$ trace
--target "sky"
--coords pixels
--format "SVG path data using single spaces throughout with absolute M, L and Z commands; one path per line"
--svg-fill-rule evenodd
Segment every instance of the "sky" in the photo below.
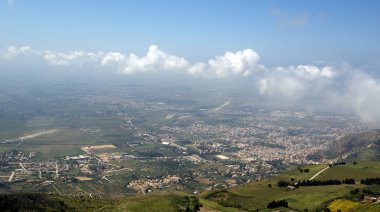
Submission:
M 354 1 L 350 0 L 328 0 L 324 1 L 314 0 L 305 1 L 295 0 L 262 1 L 254 0 L 71 0 L 60 1 L 39 0 L 2 0 L 0 7 L 0 47 L 15 46 L 29 46 L 40 49 L 59 51 L 116 51 L 143 54 L 149 46 L 153 44 L 170 53 L 183 56 L 191 61 L 204 60 L 227 51 L 235 51 L 250 48 L 258 52 L 265 63 L 269 65 L 291 65 L 303 63 L 314 63 L 320 61 L 337 62 L 372 62 L 378 59 L 380 52 L 378 37 L 380 37 L 380 2 L 375 0 Z
M 252 93 L 261 95 L 275 102 L 297 105 L 308 100 L 318 100 L 318 107 L 333 111 L 347 111 L 357 115 L 365 122 L 380 124 L 380 42 L 380 1 L 374 0 L 355 1 L 351 0 L 280 0 L 276 1 L 242 0 L 70 0 L 61 1 L 41 0 L 2 0 L 0 4 L 0 77 L 5 77 L 5 72 L 9 73 L 18 70 L 18 75 L 33 74 L 32 69 L 45 74 L 49 72 L 61 72 L 74 77 L 101 74 L 127 78 L 133 76 L 143 75 L 180 77 L 184 80 L 201 79 L 210 80 L 210 84 L 221 80 L 234 81 L 243 80 L 252 85 Z

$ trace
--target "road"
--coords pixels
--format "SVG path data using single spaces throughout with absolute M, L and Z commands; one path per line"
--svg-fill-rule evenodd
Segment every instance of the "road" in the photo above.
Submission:
M 29 172 L 20 161 L 19 163 L 20 167 L 27 173 L 29 173 Z
M 314 179 L 318 176 L 325 171 L 330 168 L 328 165 L 327 167 L 323 169 L 310 178 L 309 180 L 313 180 Z
M 15 174 L 15 172 L 12 172 L 12 173 L 8 181 L 11 182 Z

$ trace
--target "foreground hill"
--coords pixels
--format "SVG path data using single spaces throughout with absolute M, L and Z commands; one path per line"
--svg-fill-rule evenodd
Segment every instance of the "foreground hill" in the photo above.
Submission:
M 161 193 L 116 199 L 108 199 L 84 196 L 62 196 L 55 194 L 6 194 L 0 195 L 0 208 L 4 211 L 137 211 L 193 211 L 199 208 L 203 211 L 224 211 L 228 212 L 247 211 L 274 211 L 268 208 L 271 202 L 273 207 L 279 207 L 284 211 L 322 211 L 326 210 L 339 211 L 380 211 L 380 203 L 377 203 L 377 199 L 380 195 L 380 185 L 367 185 L 360 181 L 364 179 L 380 177 L 380 162 L 339 163 L 331 167 L 323 164 L 300 167 L 285 172 L 275 177 L 264 179 L 232 189 L 207 191 L 195 196 L 179 192 Z M 314 181 L 308 181 L 311 177 Z
M 266 210 L 269 203 L 275 200 L 286 200 L 289 209 L 300 211 L 310 211 L 323 210 L 328 207 L 335 200 L 346 200 L 345 206 L 348 202 L 352 203 L 352 208 L 368 207 L 376 208 L 376 211 L 380 211 L 380 204 L 374 204 L 370 206 L 362 201 L 365 196 L 370 196 L 365 193 L 367 190 L 374 189 L 377 185 L 368 186 L 360 183 L 360 179 L 380 177 L 380 162 L 359 162 L 355 164 L 349 163 L 342 165 L 338 165 L 325 169 L 328 165 L 313 165 L 299 168 L 285 172 L 278 176 L 269 179 L 265 179 L 233 189 L 221 191 L 212 191 L 203 193 L 200 197 L 226 206 L 230 206 L 246 210 Z M 352 179 L 356 180 L 355 184 L 324 185 L 320 186 L 300 186 L 296 189 L 294 186 L 284 187 L 278 186 L 278 182 L 287 182 L 294 185 L 299 181 L 303 181 L 309 179 L 323 169 L 326 170 L 315 176 L 314 180 L 324 182 L 337 179 L 339 180 Z M 310 170 L 305 173 L 308 168 Z

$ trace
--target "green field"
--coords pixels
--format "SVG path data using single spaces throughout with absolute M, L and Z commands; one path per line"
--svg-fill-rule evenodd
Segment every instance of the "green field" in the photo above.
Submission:
M 324 203 L 331 199 L 343 196 L 347 194 L 355 188 L 362 188 L 365 186 L 359 185 L 354 185 L 350 186 L 346 185 L 326 186 L 302 187 L 298 189 L 294 190 L 288 190 L 285 188 L 280 188 L 276 186 L 272 186 L 270 189 L 267 185 L 260 185 L 256 184 L 254 185 L 249 185 L 249 188 L 245 187 L 233 189 L 230 190 L 226 196 L 225 200 L 235 204 L 240 204 L 243 208 L 248 209 L 265 209 L 268 203 L 274 200 L 286 199 L 289 203 L 289 207 L 294 209 L 301 210 L 307 209 L 314 210 Z M 207 198 L 207 194 L 202 197 Z M 217 199 L 211 199 L 212 200 L 217 201 Z
M 287 200 L 290 208 L 301 211 L 305 209 L 312 211 L 326 207 L 327 203 L 332 200 L 343 197 L 350 196 L 350 191 L 357 189 L 361 190 L 367 187 L 366 185 L 357 184 L 355 185 L 345 185 L 317 186 L 303 187 L 293 190 L 278 187 L 276 183 L 280 180 L 290 181 L 293 177 L 295 181 L 308 179 L 328 165 L 313 165 L 300 168 L 303 169 L 309 168 L 310 173 L 301 173 L 298 168 L 283 173 L 278 176 L 269 179 L 265 179 L 225 191 L 211 191 L 205 192 L 200 195 L 203 198 L 218 204 L 222 200 L 231 204 L 240 205 L 240 207 L 246 210 L 253 209 L 265 210 L 269 201 L 285 199 Z M 359 162 L 355 165 L 351 164 L 336 166 L 324 172 L 316 178 L 319 180 L 354 178 L 358 180 L 369 177 L 379 177 L 380 167 L 380 162 Z M 210 208 L 218 209 L 219 204 L 215 205 L 210 204 Z M 372 207 L 379 208 L 380 204 L 377 206 L 372 205 L 367 207 Z M 271 187 L 267 186 L 271 183 Z
M 340 165 L 334 166 L 321 174 L 315 179 L 317 180 L 340 179 L 353 178 L 357 181 L 360 181 L 360 179 L 374 177 L 380 177 L 380 162 L 366 161 L 364 162 L 359 162 L 355 165 L 352 163 L 348 163 L 345 165 Z

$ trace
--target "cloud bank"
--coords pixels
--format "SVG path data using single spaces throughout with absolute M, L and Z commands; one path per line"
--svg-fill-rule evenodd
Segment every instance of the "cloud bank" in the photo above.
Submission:
M 317 95 L 322 92 L 322 90 L 326 89 L 327 85 L 331 83 L 336 75 L 336 72 L 333 67 L 325 66 L 320 68 L 312 65 L 300 65 L 296 67 L 293 66 L 285 68 L 286 67 L 277 67 L 269 71 L 261 76 L 259 80 L 258 86 L 260 94 L 267 95 L 279 98 L 284 98 L 288 99 L 297 100 L 309 95 Z
M 79 70 L 92 68 L 110 70 L 114 70 L 120 74 L 131 75 L 142 73 L 183 73 L 189 76 L 204 78 L 210 80 L 244 78 L 249 79 L 257 89 L 252 91 L 275 101 L 290 104 L 296 104 L 301 103 L 307 99 L 319 100 L 317 107 L 333 108 L 337 111 L 353 112 L 366 122 L 380 124 L 380 111 L 378 107 L 380 103 L 380 80 L 363 71 L 344 66 L 339 67 L 331 66 L 301 65 L 286 67 L 267 67 L 260 63 L 260 56 L 250 48 L 235 52 L 228 52 L 203 62 L 191 63 L 183 57 L 169 54 L 161 50 L 156 45 L 151 45 L 145 55 L 139 56 L 133 53 L 127 54 L 119 52 L 87 52 L 83 51 L 61 52 L 46 50 L 42 51 L 33 49 L 27 46 L 23 47 L 9 47 L 0 51 L 0 61 L 18 61 L 28 58 L 33 58 L 49 66 L 74 67 Z
M 117 69 L 120 73 L 127 74 L 133 74 L 141 72 L 154 72 L 165 71 L 184 72 L 194 76 L 209 78 L 225 78 L 235 76 L 241 76 L 246 77 L 257 71 L 264 70 L 264 66 L 258 63 L 259 59 L 259 55 L 251 49 L 247 49 L 235 52 L 226 52 L 224 55 L 218 56 L 205 62 L 198 62 L 191 65 L 185 58 L 178 56 L 169 54 L 162 51 L 155 45 L 151 45 L 145 56 L 139 56 L 133 53 L 128 55 L 118 52 L 87 52 L 83 51 L 61 52 L 52 51 L 48 50 L 44 51 L 35 50 L 27 46 L 21 47 L 9 47 L 4 51 L 0 51 L 0 59 L 9 60 L 28 56 L 39 57 L 44 61 L 51 65 L 58 66 L 78 66 L 101 67 L 112 67 Z

